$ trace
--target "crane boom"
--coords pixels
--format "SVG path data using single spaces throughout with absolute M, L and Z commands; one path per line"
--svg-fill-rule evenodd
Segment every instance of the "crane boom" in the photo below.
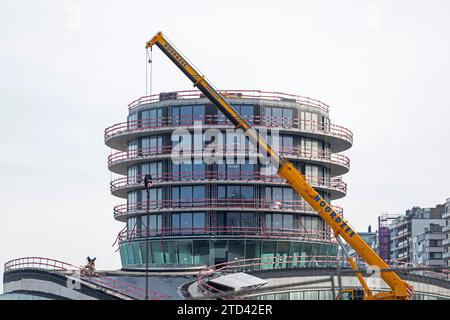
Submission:
M 388 268 L 388 265 L 378 255 L 359 235 L 340 214 L 336 212 L 326 200 L 322 198 L 316 190 L 309 184 L 305 178 L 288 160 L 284 158 L 266 142 L 264 138 L 238 113 L 234 109 L 231 105 L 222 95 L 197 69 L 163 36 L 162 32 L 158 32 L 146 45 L 147 49 L 155 45 L 186 75 L 193 84 L 196 87 L 222 112 L 237 129 L 242 129 L 248 137 L 251 142 L 260 150 L 265 151 L 270 157 L 272 163 L 278 170 L 279 176 L 285 179 L 290 186 L 311 206 L 330 227 L 336 236 L 342 237 L 364 260 L 368 265 L 377 267 L 381 269 Z M 381 272 L 381 277 L 388 285 L 393 290 L 390 292 L 378 293 L 372 296 L 373 299 L 408 299 L 413 289 L 393 271 Z

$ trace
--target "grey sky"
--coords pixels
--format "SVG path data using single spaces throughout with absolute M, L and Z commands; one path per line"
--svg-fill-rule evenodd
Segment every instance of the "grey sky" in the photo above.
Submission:
M 0 0 L 0 96 L 1 106 L 0 209 L 1 219 L 0 242 L 0 262 L 27 255 L 52 257 L 81 265 L 87 255 L 97 256 L 98 268 L 120 268 L 119 256 L 111 246 L 123 224 L 113 221 L 112 206 L 122 201 L 109 194 L 110 175 L 106 166 L 109 150 L 103 143 L 103 131 L 108 126 L 125 120 L 128 103 L 145 94 L 145 42 L 161 29 L 219 89 L 257 89 L 295 93 L 319 99 L 331 105 L 331 120 L 354 131 L 354 146 L 347 154 L 351 159 L 351 171 L 343 177 L 348 183 L 348 196 L 340 201 L 350 222 L 361 230 L 374 223 L 381 212 L 400 213 L 414 205 L 433 206 L 450 196 L 449 140 L 450 90 L 450 3 L 446 1 L 197 1 L 11 1 Z M 190 83 L 161 53 L 154 50 L 153 92 L 192 89 Z

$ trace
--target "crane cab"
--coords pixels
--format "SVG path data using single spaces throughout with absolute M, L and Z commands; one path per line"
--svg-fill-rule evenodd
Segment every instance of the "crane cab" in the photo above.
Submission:
M 344 290 L 340 291 L 336 298 L 336 300 L 363 300 L 364 298 L 364 294 L 363 290 L 359 289 L 347 289 L 349 290 Z

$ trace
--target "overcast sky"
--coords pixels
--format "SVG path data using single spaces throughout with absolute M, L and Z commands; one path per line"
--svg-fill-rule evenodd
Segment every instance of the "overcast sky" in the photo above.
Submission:
M 348 183 L 348 195 L 340 201 L 350 222 L 360 230 L 376 224 L 380 213 L 401 213 L 414 205 L 430 208 L 450 197 L 449 132 L 450 102 L 450 1 L 221 1 L 49 1 L 0 1 L 0 136 L 0 215 L 0 263 L 23 256 L 45 256 L 83 265 L 86 255 L 96 256 L 98 269 L 120 268 L 119 256 L 112 245 L 123 224 L 113 220 L 112 206 L 124 200 L 110 196 L 107 157 L 110 151 L 104 144 L 104 128 L 126 120 L 127 103 L 145 94 L 145 42 L 161 29 L 219 89 L 256 89 L 294 93 L 319 99 L 329 104 L 332 122 L 350 128 L 354 134 L 354 146 L 346 153 L 351 159 L 351 171 L 343 177 Z M 154 50 L 153 92 L 190 89 L 192 85 L 158 50 Z

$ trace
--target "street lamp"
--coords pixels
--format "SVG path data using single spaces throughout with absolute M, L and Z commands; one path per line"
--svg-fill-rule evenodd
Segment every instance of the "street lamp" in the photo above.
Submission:
M 147 213 L 146 217 L 147 221 L 146 243 L 146 272 L 145 293 L 145 300 L 148 300 L 148 273 L 149 251 L 149 238 L 148 240 L 149 234 L 149 219 L 150 197 L 150 188 L 153 184 L 153 180 L 151 174 L 147 174 L 144 178 L 144 185 L 146 189 L 147 199 L 146 213 Z

